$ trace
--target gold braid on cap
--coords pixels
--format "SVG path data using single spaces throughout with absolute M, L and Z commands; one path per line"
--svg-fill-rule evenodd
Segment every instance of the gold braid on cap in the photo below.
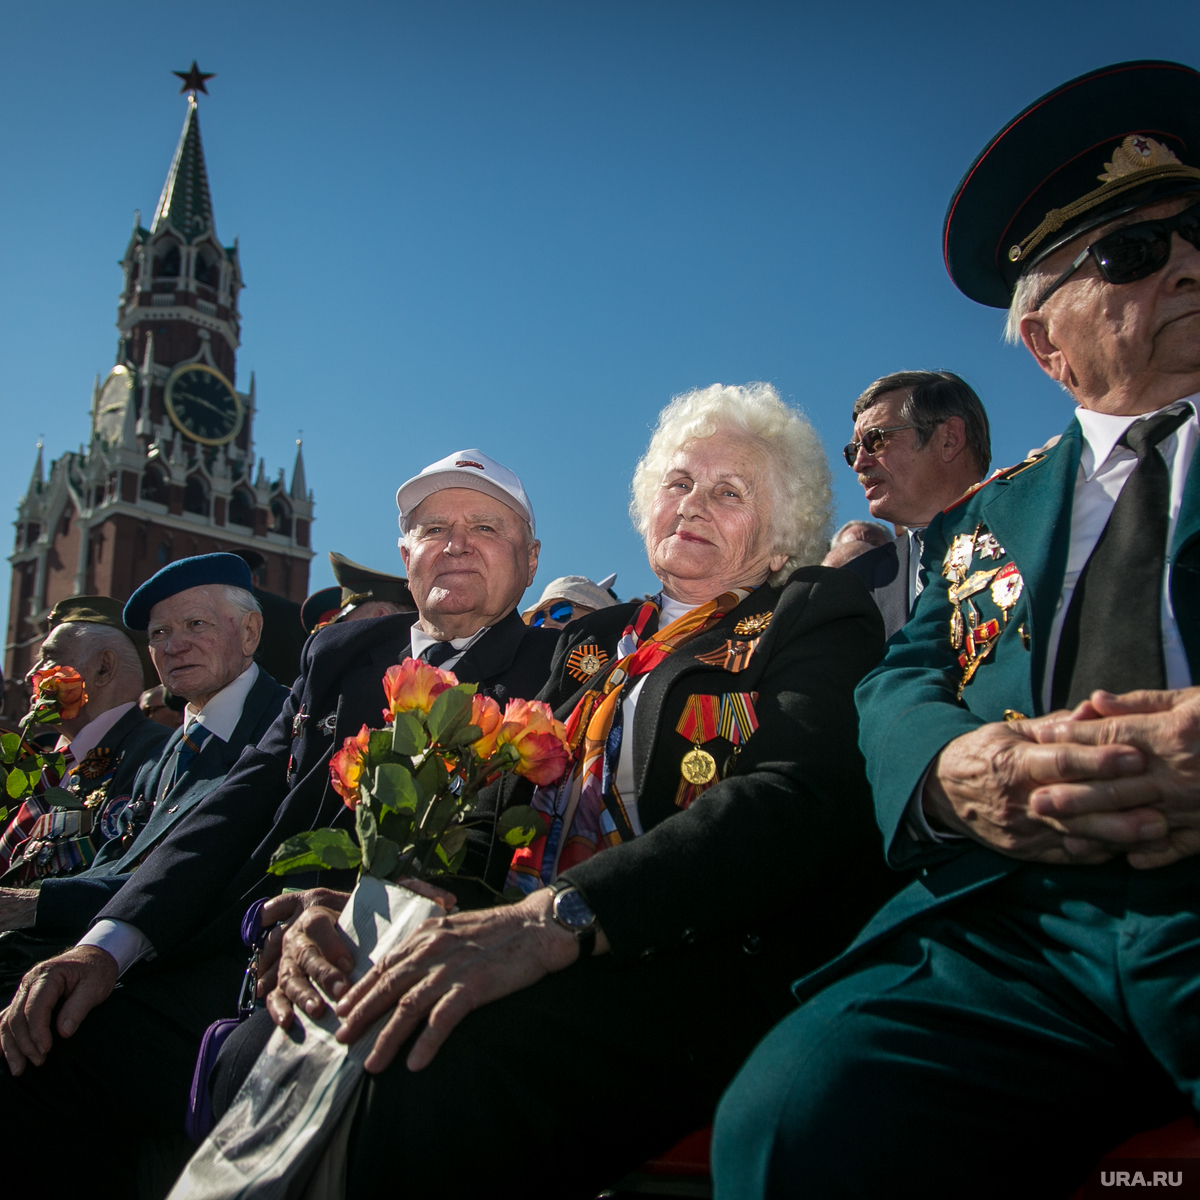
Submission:
M 1096 178 L 1102 181 L 1101 186 L 1068 205 L 1048 212 L 1039 226 L 1022 242 L 1009 248 L 1008 257 L 1011 262 L 1022 262 L 1048 236 L 1058 231 L 1065 223 L 1116 196 L 1157 179 L 1188 178 L 1200 181 L 1200 170 L 1181 163 L 1171 150 L 1154 139 L 1138 135 L 1130 135 L 1113 151 L 1113 161 L 1105 163 L 1105 171 Z

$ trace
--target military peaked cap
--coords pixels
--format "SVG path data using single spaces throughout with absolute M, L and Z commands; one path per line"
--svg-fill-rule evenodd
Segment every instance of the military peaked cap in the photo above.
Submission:
M 133 644 L 138 653 L 142 668 L 145 688 L 157 686 L 160 681 L 149 655 L 146 634 L 128 628 L 122 618 L 123 603 L 113 597 L 80 595 L 68 598 L 57 603 L 47 618 L 47 629 L 52 630 L 61 624 L 76 623 L 87 623 L 103 625 L 114 629 L 125 635 Z

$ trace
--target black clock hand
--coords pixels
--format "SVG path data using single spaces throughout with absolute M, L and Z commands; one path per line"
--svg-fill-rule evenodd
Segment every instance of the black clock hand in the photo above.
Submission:
M 185 393 L 179 398 L 185 401 L 193 402 L 207 408 L 216 413 L 223 419 L 227 419 L 231 414 L 199 396 L 192 393 Z

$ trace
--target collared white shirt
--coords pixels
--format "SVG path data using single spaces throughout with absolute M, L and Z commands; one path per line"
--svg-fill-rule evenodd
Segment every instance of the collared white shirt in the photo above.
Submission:
M 183 729 L 185 733 L 197 722 L 223 741 L 228 742 L 241 718 L 245 701 L 258 676 L 258 664 L 252 663 L 246 670 L 207 701 L 201 709 L 195 710 L 190 702 L 184 709 L 185 719 Z M 117 961 L 119 976 L 138 961 L 155 953 L 152 943 L 136 926 L 124 921 L 105 919 L 96 923 L 79 941 L 77 945 L 92 945 L 107 951 Z
M 88 752 L 96 747 L 107 732 L 128 712 L 135 707 L 135 702 L 130 701 L 113 707 L 105 711 L 89 722 L 73 737 L 69 737 L 64 733 L 59 738 L 55 749 L 61 751 L 69 747 L 77 762 L 81 761 Z
M 909 545 L 908 584 L 908 607 L 910 614 L 915 603 L 916 598 L 924 588 L 924 582 L 920 577 L 921 556 L 923 552 L 923 538 L 926 527 L 913 527 L 908 530 L 907 534 Z
M 622 718 L 623 728 L 614 781 L 632 829 L 636 836 L 641 836 L 643 832 L 638 807 L 638 796 L 635 784 L 633 744 L 634 717 L 640 693 L 648 677 L 648 673 L 638 679 L 622 700 Z M 660 630 L 698 606 L 677 601 L 663 595 L 658 625 Z M 633 652 L 634 646 L 619 646 L 618 656 Z
M 1186 403 L 1192 404 L 1192 413 L 1184 423 L 1156 446 L 1170 473 L 1169 523 L 1164 553 L 1165 560 L 1162 587 L 1162 638 L 1168 688 L 1190 687 L 1192 676 L 1169 596 L 1169 551 L 1176 529 L 1188 473 L 1200 435 L 1200 425 L 1196 410 L 1200 403 L 1199 393 L 1152 412 L 1135 416 L 1117 416 L 1077 407 L 1075 414 L 1083 433 L 1083 446 L 1075 485 L 1071 515 L 1071 532 L 1064 583 L 1051 627 L 1041 695 L 1043 712 L 1050 712 L 1053 677 L 1063 623 L 1077 582 L 1112 513 L 1118 496 L 1137 464 L 1136 452 L 1116 444 L 1128 428 L 1137 422 L 1179 409 Z M 927 770 L 906 809 L 906 824 L 916 840 L 957 840 L 957 835 L 941 834 L 931 828 L 924 815 L 922 799 Z
M 1121 490 L 1137 465 L 1137 457 L 1133 450 L 1116 444 L 1130 426 L 1165 412 L 1179 411 L 1186 402 L 1193 406 L 1191 416 L 1176 430 L 1156 446 L 1168 469 L 1171 479 L 1166 550 L 1170 548 L 1179 517 L 1186 480 L 1200 434 L 1196 409 L 1200 402 L 1199 393 L 1150 413 L 1133 416 L 1118 416 L 1077 408 L 1075 415 L 1083 432 L 1083 445 L 1075 487 L 1071 519 L 1071 537 L 1063 588 L 1051 627 L 1042 690 L 1043 711 L 1050 711 L 1054 670 L 1063 623 L 1077 582 L 1107 523 Z M 1192 682 L 1190 669 L 1173 610 L 1168 586 L 1170 565 L 1166 560 L 1162 585 L 1162 634 L 1167 687 L 1174 688 L 1188 687 Z
M 450 643 L 458 653 L 440 664 L 442 670 L 453 670 L 470 646 L 480 639 L 490 626 L 484 626 L 467 638 L 450 639 Z M 438 639 L 418 628 L 415 621 L 410 632 L 411 657 L 417 659 L 431 646 L 440 644 Z

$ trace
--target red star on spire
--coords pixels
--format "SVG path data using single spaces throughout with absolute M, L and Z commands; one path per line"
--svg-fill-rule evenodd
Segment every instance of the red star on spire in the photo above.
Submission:
M 207 89 L 204 82 L 216 75 L 213 73 L 203 73 L 199 71 L 196 60 L 193 60 L 190 69 L 185 72 L 174 71 L 173 74 L 184 81 L 179 93 L 200 91 L 207 95 Z

